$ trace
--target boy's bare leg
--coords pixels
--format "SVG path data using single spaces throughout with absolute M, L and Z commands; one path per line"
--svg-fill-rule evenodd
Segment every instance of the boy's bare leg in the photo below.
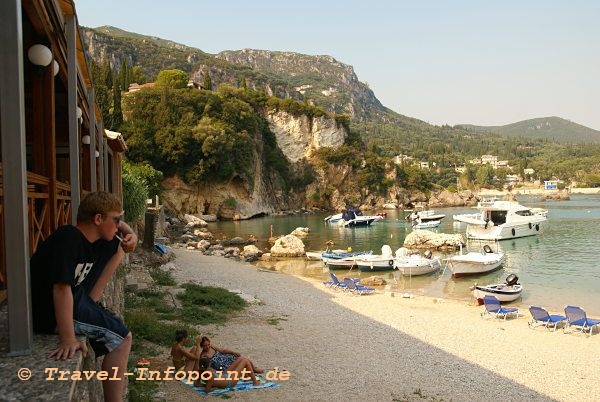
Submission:
M 105 356 L 102 363 L 102 370 L 108 371 L 111 377 L 113 372 L 113 367 L 117 367 L 119 380 L 106 380 L 102 383 L 104 394 L 104 400 L 108 402 L 122 402 L 124 383 L 124 374 L 127 369 L 127 364 L 132 342 L 132 335 L 130 332 L 118 347 L 106 355 Z
M 193 370 L 198 370 L 197 366 L 200 358 L 201 350 L 198 346 L 195 346 L 190 349 L 190 353 L 194 355 L 196 357 L 193 359 L 186 359 L 186 364 L 184 370 L 186 372 L 195 371 Z

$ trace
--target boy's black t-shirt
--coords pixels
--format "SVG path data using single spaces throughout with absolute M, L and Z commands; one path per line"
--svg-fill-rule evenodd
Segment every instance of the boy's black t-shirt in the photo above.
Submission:
M 107 262 L 117 250 L 119 242 L 116 238 L 109 242 L 101 239 L 93 243 L 89 242 L 85 237 L 75 226 L 67 225 L 59 228 L 42 243 L 32 257 L 30 263 L 33 322 L 34 332 L 54 333 L 56 329 L 55 315 L 53 297 L 53 283 L 69 283 L 74 295 L 81 291 L 89 292 L 97 280 Z

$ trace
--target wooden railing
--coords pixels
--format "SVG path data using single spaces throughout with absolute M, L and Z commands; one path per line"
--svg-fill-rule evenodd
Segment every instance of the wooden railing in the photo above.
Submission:
M 72 204 L 71 199 L 70 186 L 67 184 L 59 182 L 56 182 L 56 217 L 55 228 L 64 225 L 71 223 L 71 218 Z
M 34 252 L 41 241 L 45 240 L 57 227 L 71 223 L 71 212 L 72 208 L 70 186 L 64 183 L 56 182 L 55 187 L 56 188 L 55 197 L 56 201 L 55 206 L 50 205 L 51 193 L 50 178 L 30 172 L 27 172 L 27 198 L 29 245 L 30 255 Z M 4 257 L 4 224 L 3 201 L 3 184 L 2 167 L 0 163 L 0 246 L 2 251 L 2 258 L 0 258 L 0 290 L 6 288 L 5 277 L 6 279 L 6 271 Z M 53 223 L 51 219 L 52 214 L 56 218 Z M 54 214 L 50 213 L 52 208 L 54 208 Z
M 50 222 L 49 187 L 49 178 L 33 173 L 27 172 L 27 201 L 29 232 L 29 239 L 30 253 L 36 250 L 41 240 L 45 240 L 53 230 L 52 226 Z

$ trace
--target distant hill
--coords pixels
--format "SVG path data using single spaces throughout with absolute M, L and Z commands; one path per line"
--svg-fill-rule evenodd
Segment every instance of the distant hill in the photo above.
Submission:
M 552 116 L 526 120 L 502 126 L 480 126 L 465 124 L 461 124 L 456 126 L 466 129 L 479 132 L 489 132 L 505 136 L 532 138 L 548 140 L 552 142 L 563 143 L 600 143 L 600 131 L 589 128 L 562 118 Z
M 244 79 L 246 85 L 254 89 L 265 90 L 268 94 L 281 98 L 289 98 L 301 101 L 305 100 L 330 112 L 348 115 L 353 122 L 374 122 L 386 124 L 394 123 L 403 127 L 417 127 L 427 124 L 419 120 L 402 115 L 383 106 L 369 87 L 358 79 L 352 66 L 342 63 L 327 55 L 307 55 L 291 52 L 247 49 L 210 54 L 189 46 L 159 38 L 130 32 L 111 26 L 103 26 L 95 28 L 82 28 L 86 49 L 92 60 L 97 63 L 108 62 L 113 69 L 118 69 L 123 62 L 142 68 L 148 80 L 152 81 L 160 70 L 176 68 L 187 72 L 197 82 L 203 82 L 204 75 L 208 72 L 214 87 L 226 83 L 237 87 Z
M 107 64 L 117 70 L 124 64 L 140 68 L 148 81 L 153 81 L 160 70 L 179 69 L 188 73 L 195 82 L 202 84 L 208 73 L 213 90 L 223 83 L 235 87 L 245 86 L 282 99 L 288 98 L 314 105 L 327 111 L 349 116 L 351 131 L 361 138 L 368 148 L 386 156 L 408 154 L 417 159 L 435 161 L 442 166 L 458 165 L 477 156 L 493 153 L 502 159 L 514 159 L 520 157 L 524 149 L 529 151 L 535 147 L 545 147 L 547 143 L 574 142 L 600 143 L 600 134 L 592 129 L 585 136 L 572 128 L 575 124 L 559 119 L 571 126 L 558 130 L 558 134 L 528 133 L 523 129 L 510 134 L 494 130 L 509 127 L 441 126 L 431 125 L 423 121 L 397 113 L 382 105 L 368 85 L 360 81 L 351 65 L 347 65 L 328 55 L 307 55 L 294 52 L 246 49 L 209 54 L 199 49 L 164 39 L 129 32 L 109 26 L 94 28 L 82 28 L 86 50 L 92 61 L 98 64 Z M 541 119 L 538 126 L 555 128 L 560 126 L 551 119 Z

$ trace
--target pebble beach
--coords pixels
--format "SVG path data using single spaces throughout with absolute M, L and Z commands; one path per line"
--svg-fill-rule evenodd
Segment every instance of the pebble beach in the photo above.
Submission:
M 290 371 L 290 380 L 280 382 L 278 388 L 227 393 L 231 399 L 248 400 L 323 401 L 327 400 L 436 401 L 477 401 L 500 400 L 523 401 L 594 401 L 600 394 L 600 384 L 597 380 L 600 334 L 563 333 L 561 328 L 555 332 L 541 327 L 529 329 L 530 316 L 526 306 L 520 306 L 520 317 L 513 319 L 481 318 L 482 307 L 465 301 L 385 293 L 382 286 L 374 295 L 359 296 L 326 288 L 321 282 L 260 268 L 244 263 L 176 248 L 173 276 L 180 283 L 189 282 L 222 287 L 238 293 L 251 302 L 247 309 L 231 318 L 226 324 L 202 327 L 203 335 L 208 335 L 214 345 L 236 350 L 249 357 L 259 367 L 269 369 L 276 367 Z M 203 396 L 179 383 L 172 383 L 165 386 L 167 400 L 186 400 Z

